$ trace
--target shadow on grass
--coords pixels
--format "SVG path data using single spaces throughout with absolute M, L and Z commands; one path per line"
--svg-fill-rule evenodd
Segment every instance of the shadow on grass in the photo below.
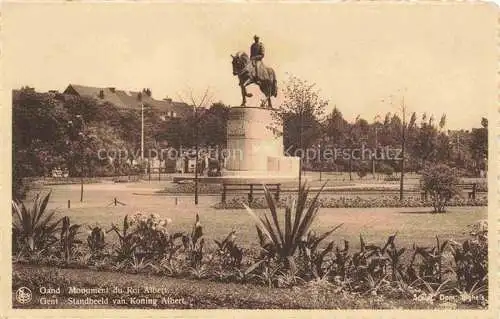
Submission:
M 443 214 L 441 213 L 437 213 L 432 210 L 428 210 L 430 211 L 402 211 L 397 213 L 400 214 L 413 214 L 432 215 Z

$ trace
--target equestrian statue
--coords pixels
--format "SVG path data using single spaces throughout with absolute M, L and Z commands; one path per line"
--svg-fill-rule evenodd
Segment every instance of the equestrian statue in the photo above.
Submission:
M 262 61 L 264 54 L 264 45 L 259 41 L 259 37 L 255 34 L 254 41 L 250 48 L 250 57 L 244 52 L 238 52 L 234 55 L 231 55 L 232 59 L 232 63 L 233 75 L 238 76 L 240 86 L 242 95 L 242 106 L 246 106 L 246 97 L 252 97 L 252 94 L 246 91 L 246 87 L 251 84 L 255 84 L 258 85 L 261 91 L 265 96 L 267 101 L 267 107 L 272 109 L 271 96 L 276 97 L 277 95 L 277 83 L 275 73 L 273 69 L 264 65 Z

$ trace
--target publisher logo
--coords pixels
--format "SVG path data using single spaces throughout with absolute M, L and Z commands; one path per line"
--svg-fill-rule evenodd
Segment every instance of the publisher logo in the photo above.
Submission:
M 19 303 L 23 304 L 27 304 L 31 302 L 32 300 L 32 293 L 30 289 L 26 287 L 20 287 L 16 292 L 16 299 Z

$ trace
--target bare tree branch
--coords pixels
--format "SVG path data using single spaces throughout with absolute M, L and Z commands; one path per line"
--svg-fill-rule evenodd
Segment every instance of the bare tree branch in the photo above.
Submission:
M 193 107 L 198 108 L 202 107 L 205 108 L 209 106 L 213 101 L 213 95 L 210 90 L 210 87 L 206 87 L 206 88 L 201 96 L 196 96 L 193 89 L 189 87 L 181 94 L 177 94 L 178 97 L 181 102 L 192 105 Z

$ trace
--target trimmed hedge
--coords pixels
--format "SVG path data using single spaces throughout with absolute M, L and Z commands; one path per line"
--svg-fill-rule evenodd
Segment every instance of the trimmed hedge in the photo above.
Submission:
M 318 200 L 321 208 L 368 208 L 391 207 L 433 207 L 430 200 L 424 201 L 417 197 L 407 197 L 401 202 L 398 196 L 382 196 L 375 198 L 363 198 L 358 196 L 354 197 L 320 197 Z M 263 209 L 268 208 L 266 201 L 263 197 L 256 197 L 250 204 L 246 196 L 238 196 L 230 199 L 224 203 L 220 202 L 212 206 L 214 209 L 244 209 L 243 203 L 255 209 Z M 458 197 L 451 199 L 447 206 L 487 206 L 487 196 L 478 196 L 475 200 Z M 291 196 L 281 197 L 277 204 L 280 207 L 285 207 L 287 201 L 291 200 Z

